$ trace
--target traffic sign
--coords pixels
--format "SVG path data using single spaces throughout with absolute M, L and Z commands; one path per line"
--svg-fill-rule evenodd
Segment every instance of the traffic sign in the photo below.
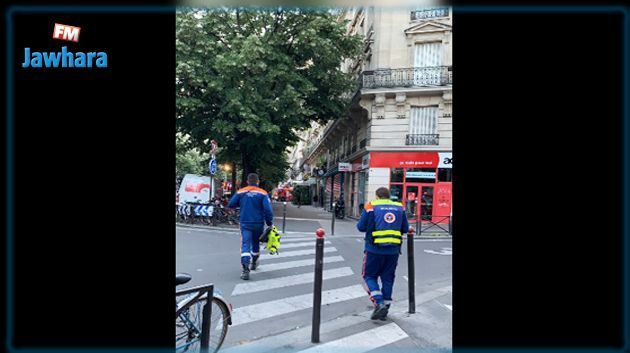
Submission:
M 216 173 L 217 169 L 217 164 L 215 159 L 214 158 L 210 160 L 209 167 L 209 171 L 213 176 Z

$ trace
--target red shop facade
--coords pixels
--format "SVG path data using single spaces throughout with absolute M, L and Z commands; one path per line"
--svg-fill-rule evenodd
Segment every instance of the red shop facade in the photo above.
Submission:
M 389 168 L 389 186 L 392 199 L 401 202 L 407 212 L 409 220 L 415 222 L 419 215 L 423 222 L 448 223 L 451 215 L 452 199 L 452 152 L 371 152 L 369 158 L 369 168 Z

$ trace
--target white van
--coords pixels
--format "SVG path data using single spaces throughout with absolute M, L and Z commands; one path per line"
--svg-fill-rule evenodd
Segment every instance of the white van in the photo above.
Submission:
M 183 179 L 179 189 L 179 203 L 190 202 L 194 202 L 209 203 L 211 187 L 211 181 L 209 176 L 204 176 L 192 174 L 186 174 Z

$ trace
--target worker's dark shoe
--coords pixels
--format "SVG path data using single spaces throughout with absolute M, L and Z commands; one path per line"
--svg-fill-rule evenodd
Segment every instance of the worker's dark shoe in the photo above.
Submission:
M 379 304 L 374 310 L 374 311 L 371 316 L 371 320 L 378 320 L 387 316 L 388 310 L 385 304 Z
M 243 270 L 240 278 L 244 280 L 249 280 L 249 272 L 250 274 L 249 266 L 245 264 L 242 265 L 243 269 Z
M 258 260 L 257 258 L 254 262 L 253 260 L 250 266 L 250 270 L 255 271 L 258 266 Z
M 387 310 L 386 311 L 384 315 L 379 319 L 382 321 L 386 321 L 389 308 L 390 308 L 390 304 L 387 304 L 385 305 Z

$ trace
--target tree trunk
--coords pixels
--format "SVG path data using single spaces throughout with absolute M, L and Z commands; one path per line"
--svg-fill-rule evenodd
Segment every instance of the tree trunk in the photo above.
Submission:
M 241 187 L 243 187 L 247 186 L 247 175 L 250 173 L 254 173 L 255 171 L 248 159 L 246 153 L 242 153 L 242 172 Z
M 235 162 L 233 162 L 232 169 L 231 182 L 232 180 L 232 195 L 235 195 L 237 190 L 236 180 L 237 174 L 237 166 Z

